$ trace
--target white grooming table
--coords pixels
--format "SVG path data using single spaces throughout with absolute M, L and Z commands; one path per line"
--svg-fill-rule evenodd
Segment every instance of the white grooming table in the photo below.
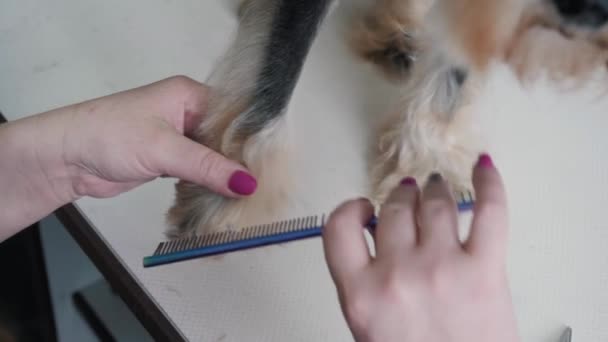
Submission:
M 566 93 L 539 83 L 524 90 L 506 69 L 498 66 L 477 108 L 488 148 L 503 173 L 509 194 L 512 222 L 509 263 L 510 279 L 523 341 L 555 342 L 565 325 L 573 326 L 575 341 L 608 341 L 608 157 L 608 98 L 593 89 Z M 142 268 L 142 257 L 149 255 L 163 238 L 164 214 L 174 198 L 173 179 L 159 179 L 127 194 L 108 200 L 83 199 L 57 212 L 84 249 L 157 340 L 222 341 L 351 341 L 324 262 L 320 238 L 146 269 Z M 9 120 L 145 84 L 180 73 L 204 82 L 214 63 L 228 45 L 230 34 L 236 27 L 236 17 L 224 0 L 111 0 L 101 1 L 83 0 L 9 0 L 0 2 L 0 109 Z M 299 188 L 293 192 L 294 204 L 284 213 L 285 217 L 329 212 L 339 201 L 367 193 L 365 158 L 374 124 L 388 106 L 387 95 L 393 91 L 371 68 L 356 61 L 347 49 L 343 38 L 347 2 L 343 2 L 327 19 L 313 47 L 289 108 L 294 120 Z

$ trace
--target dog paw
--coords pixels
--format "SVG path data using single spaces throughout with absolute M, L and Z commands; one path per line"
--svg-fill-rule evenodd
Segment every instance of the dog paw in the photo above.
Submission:
M 238 135 L 225 139 L 228 133 L 224 133 L 224 142 L 222 147 L 217 149 L 230 158 L 238 160 L 245 165 L 257 181 L 257 187 L 255 193 L 249 196 L 236 199 L 223 196 L 212 192 L 198 185 L 183 181 L 177 182 L 175 203 L 169 210 L 167 216 L 169 227 L 166 235 L 171 238 L 175 238 L 236 229 L 246 226 L 273 221 L 288 203 L 288 191 L 291 185 L 288 134 L 285 125 L 286 118 L 282 118 L 242 142 Z
M 471 178 L 473 166 L 479 154 L 482 150 L 480 138 L 475 133 L 466 111 L 462 108 L 446 121 L 445 116 L 428 113 L 427 115 L 411 116 L 405 121 L 400 114 L 389 119 L 380 133 L 371 170 L 373 191 L 372 196 L 374 204 L 378 205 L 384 202 L 392 190 L 396 186 L 406 177 L 414 177 L 420 186 L 424 185 L 431 174 L 439 172 L 455 194 L 473 190 Z
M 421 160 L 413 161 L 410 166 L 402 166 L 391 169 L 387 169 L 380 167 L 374 171 L 374 178 L 376 182 L 372 196 L 372 201 L 375 205 L 379 205 L 385 201 L 396 186 L 406 177 L 413 177 L 421 187 L 425 185 L 430 175 L 434 173 L 439 173 L 448 185 L 453 194 L 473 193 L 470 177 L 471 175 L 470 170 L 474 162 L 469 159 L 473 158 L 445 160 L 442 161 L 443 166 L 432 167 L 433 164 L 439 164 L 429 160 L 427 161 Z

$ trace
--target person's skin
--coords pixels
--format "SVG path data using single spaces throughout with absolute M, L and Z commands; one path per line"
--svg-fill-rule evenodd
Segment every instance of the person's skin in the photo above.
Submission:
M 407 179 L 396 187 L 386 202 L 381 206 L 377 225 L 374 231 L 375 257 L 371 256 L 364 238 L 364 227 L 373 215 L 373 208 L 366 199 L 347 201 L 331 214 L 323 233 L 323 245 L 331 276 L 335 283 L 342 310 L 356 341 L 367 342 L 488 342 L 519 342 L 514 310 L 508 286 L 506 264 L 508 226 L 506 197 L 501 178 L 488 155 L 482 155 L 474 169 L 473 180 L 476 196 L 471 232 L 467 240 L 463 242 L 459 241 L 456 203 L 441 178 L 432 177 L 421 191 L 412 179 Z
M 138 88 L 54 110 L 0 125 L 0 242 L 47 215 L 59 207 L 85 196 L 101 198 L 114 196 L 161 176 L 168 176 L 194 182 L 226 196 L 237 197 L 251 194 L 256 189 L 256 182 L 243 166 L 185 137 L 197 127 L 197 123 L 206 118 L 208 87 L 185 77 L 177 76 Z

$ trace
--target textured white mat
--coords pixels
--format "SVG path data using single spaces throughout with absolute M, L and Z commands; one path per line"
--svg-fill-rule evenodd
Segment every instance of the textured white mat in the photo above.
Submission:
M 540 84 L 529 89 L 521 89 L 506 70 L 498 68 L 477 112 L 492 153 L 505 178 L 511 203 L 512 225 L 510 252 L 510 274 L 521 331 L 525 341 L 556 342 L 564 324 L 573 325 L 576 341 L 608 341 L 608 225 L 606 218 L 608 175 L 608 100 L 593 92 L 561 93 Z M 9 119 L 158 80 L 174 74 L 184 74 L 203 81 L 214 62 L 228 44 L 227 37 L 237 22 L 222 1 L 190 0 L 74 1 L 11 0 L 0 3 L 0 107 Z M 118 198 L 104 201 L 85 199 L 77 204 L 167 315 L 190 341 L 347 341 L 351 339 L 340 314 L 318 239 L 144 270 L 141 265 L 143 257 L 152 252 L 162 236 L 164 213 L 173 198 L 172 180 L 160 180 Z M 386 105 L 382 95 L 391 90 L 366 67 L 357 64 L 346 50 L 341 35 L 340 7 L 325 24 L 309 58 L 289 111 L 297 128 L 299 188 L 294 194 L 295 204 L 285 216 L 325 212 L 345 198 L 365 193 L 366 177 L 364 158 L 369 141 L 370 127 Z

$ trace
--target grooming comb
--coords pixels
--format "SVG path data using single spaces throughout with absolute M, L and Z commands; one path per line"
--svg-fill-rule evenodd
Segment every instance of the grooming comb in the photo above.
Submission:
M 325 222 L 325 215 L 321 216 L 310 216 L 249 227 L 234 231 L 226 231 L 213 233 L 192 237 L 173 240 L 160 243 L 153 254 L 143 259 L 143 267 L 151 267 L 196 258 L 226 253 L 241 250 L 320 236 Z M 456 198 L 459 212 L 466 211 L 472 209 L 474 202 L 473 196 L 471 192 L 457 194 Z M 368 230 L 375 228 L 376 221 L 375 216 L 367 225 Z

